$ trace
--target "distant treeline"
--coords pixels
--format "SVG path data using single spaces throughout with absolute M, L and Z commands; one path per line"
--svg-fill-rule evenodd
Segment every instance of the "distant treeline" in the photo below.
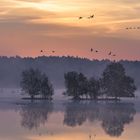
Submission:
M 93 76 L 97 79 L 99 78 L 106 66 L 106 65 L 110 63 L 110 61 L 108 60 L 101 60 L 103 61 L 95 60 L 91 61 L 91 60 L 84 58 L 72 57 L 68 56 L 66 57 L 62 57 L 48 56 L 50 57 L 42 56 L 34 58 L 26 57 L 27 58 L 22 58 L 18 56 L 14 57 L 7 57 L 3 56 L 1 57 L 0 58 L 0 87 L 17 87 L 21 86 L 19 84 L 21 80 L 21 75 L 22 71 L 31 68 L 38 69 L 44 73 L 46 73 L 49 79 L 51 80 L 54 87 L 64 87 L 64 73 L 66 73 L 72 71 L 80 72 L 87 76 L 87 77 L 91 77 Z M 137 87 L 140 87 L 140 77 L 139 73 L 140 69 L 140 61 L 123 61 L 125 60 L 119 62 L 122 63 L 126 70 L 127 75 L 128 75 L 134 78 Z

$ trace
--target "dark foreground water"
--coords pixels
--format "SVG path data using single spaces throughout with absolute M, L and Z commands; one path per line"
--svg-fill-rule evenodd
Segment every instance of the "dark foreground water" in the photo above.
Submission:
M 71 139 L 79 140 L 140 140 L 140 102 L 138 99 L 126 100 L 117 103 L 113 102 L 99 102 L 87 101 L 75 102 L 68 100 L 55 100 L 51 102 L 45 101 L 34 101 L 36 102 L 25 101 L 18 99 L 4 98 L 0 98 L 0 140 L 73 140 Z

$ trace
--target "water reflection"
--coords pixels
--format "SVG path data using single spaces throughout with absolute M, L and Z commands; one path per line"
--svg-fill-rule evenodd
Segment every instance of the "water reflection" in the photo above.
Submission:
M 60 107 L 58 109 L 58 104 L 53 104 L 52 102 L 36 103 L 30 103 L 22 105 L 20 105 L 19 113 L 21 117 L 21 126 L 29 130 L 36 129 L 43 125 L 51 125 L 51 123 L 47 122 L 48 118 L 48 114 L 54 114 L 49 116 L 49 120 L 50 120 L 52 115 L 54 117 L 55 114 L 56 117 L 56 112 L 59 111 L 61 115 L 55 118 L 62 120 L 62 122 L 58 120 L 59 124 L 55 124 L 60 127 L 62 127 L 61 130 L 65 129 L 63 127 L 74 127 L 78 126 L 82 127 L 86 125 L 83 123 L 90 123 L 91 127 L 95 127 L 97 126 L 93 124 L 97 122 L 98 122 L 106 134 L 113 137 L 120 137 L 124 130 L 124 126 L 132 122 L 136 113 L 135 107 L 133 103 L 123 103 L 119 102 L 114 103 L 108 102 L 102 102 L 84 101 L 76 102 L 72 102 L 64 103 L 59 106 Z M 55 121 L 54 118 L 51 120 L 53 121 Z M 57 127 L 55 128 L 51 129 L 57 129 Z M 62 125 L 64 124 L 65 126 Z
M 124 130 L 124 125 L 127 124 L 128 124 L 133 121 L 134 116 L 136 113 L 136 111 L 133 103 L 104 103 L 86 102 L 71 102 L 66 104 L 66 108 L 64 116 L 64 119 L 63 123 L 68 126 L 73 127 L 82 125 L 84 122 L 88 121 L 92 123 L 96 120 L 101 122 L 101 125 L 104 130 L 108 135 L 117 137 L 121 135 Z
M 53 103 L 51 102 L 45 102 L 43 103 L 32 103 L 26 104 L 21 106 L 20 111 L 19 110 L 21 117 L 21 126 L 30 130 L 32 129 L 36 129 L 42 125 L 45 125 L 47 123 L 48 115 L 52 113 L 53 109 Z
M 124 130 L 124 125 L 127 124 L 131 123 L 133 120 L 134 116 L 136 112 L 134 106 L 134 104 L 128 103 L 123 103 L 119 104 L 110 104 L 105 107 L 103 111 L 102 122 L 102 126 L 106 133 L 110 135 L 111 136 L 117 136 L 117 137 L 121 135 Z

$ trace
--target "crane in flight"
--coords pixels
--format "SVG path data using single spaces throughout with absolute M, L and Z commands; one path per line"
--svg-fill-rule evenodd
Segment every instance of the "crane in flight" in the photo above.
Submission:
M 109 52 L 108 55 L 111 55 L 112 53 L 113 52 Z
M 90 18 L 94 18 L 94 15 L 91 15 Z
M 80 20 L 84 18 L 80 16 L 79 19 Z

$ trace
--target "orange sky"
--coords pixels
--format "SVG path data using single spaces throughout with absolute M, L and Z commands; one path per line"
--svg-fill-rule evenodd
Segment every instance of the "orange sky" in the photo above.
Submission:
M 32 56 L 34 57 L 40 55 L 40 49 L 44 50 L 43 55 L 60 55 L 58 56 L 66 55 L 70 55 L 82 57 L 86 57 L 92 59 L 103 59 L 107 58 L 112 59 L 119 59 L 140 60 L 140 30 L 126 30 L 126 27 L 140 27 L 140 0 L 116 0 L 118 1 L 110 0 L 67 0 L 0 0 L 0 55 L 15 56 L 15 55 L 26 56 Z M 107 55 L 110 50 L 118 56 L 115 57 L 111 57 Z M 99 51 L 99 53 L 90 53 L 90 48 L 92 48 Z M 87 19 L 88 16 L 93 14 L 95 15 L 95 19 Z M 84 19 L 80 20 L 79 21 L 78 17 L 83 15 Z M 57 52 L 55 54 L 51 53 L 53 49 Z

